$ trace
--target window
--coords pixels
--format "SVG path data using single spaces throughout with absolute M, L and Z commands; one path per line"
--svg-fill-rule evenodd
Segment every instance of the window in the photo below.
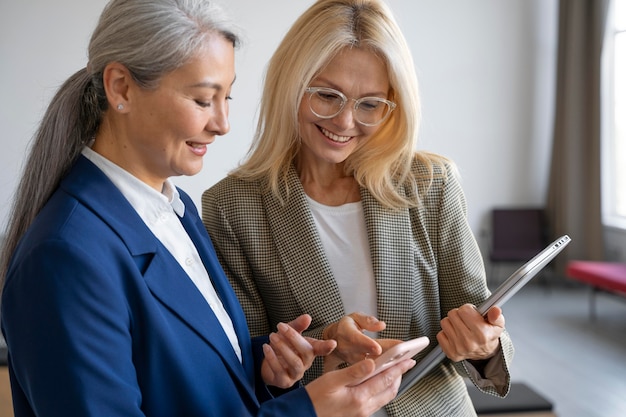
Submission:
M 605 62 L 605 80 L 604 84 L 605 92 L 604 104 L 606 108 L 603 133 L 604 152 L 603 171 L 603 207 L 604 221 L 606 225 L 626 229 L 626 0 L 613 0 L 611 9 L 609 13 Z

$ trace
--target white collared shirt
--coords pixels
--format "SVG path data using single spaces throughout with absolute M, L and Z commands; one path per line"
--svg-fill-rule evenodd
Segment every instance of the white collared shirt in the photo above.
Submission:
M 174 257 L 198 289 L 212 309 L 229 339 L 238 358 L 242 361 L 240 345 L 231 320 L 219 298 L 195 246 L 180 221 L 184 214 L 185 206 L 176 188 L 169 179 L 165 181 L 161 194 L 125 170 L 86 146 L 82 154 L 98 167 L 111 180 L 133 207 L 151 231 Z

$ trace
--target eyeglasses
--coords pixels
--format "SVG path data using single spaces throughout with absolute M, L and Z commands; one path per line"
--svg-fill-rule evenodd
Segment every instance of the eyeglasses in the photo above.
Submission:
M 365 126 L 376 126 L 384 121 L 397 106 L 394 102 L 378 97 L 363 97 L 358 99 L 348 99 L 343 93 L 334 89 L 325 87 L 309 87 L 305 90 L 308 95 L 308 100 L 311 112 L 318 117 L 324 119 L 329 119 L 338 115 L 344 108 L 348 100 L 352 100 L 355 102 L 353 108 L 356 121 Z

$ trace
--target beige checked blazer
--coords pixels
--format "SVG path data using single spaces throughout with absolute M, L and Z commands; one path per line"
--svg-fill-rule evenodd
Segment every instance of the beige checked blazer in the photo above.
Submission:
M 216 248 L 220 260 L 242 304 L 253 336 L 270 333 L 279 322 L 287 322 L 304 313 L 312 315 L 311 336 L 320 338 L 323 327 L 349 313 L 344 311 L 339 291 L 328 262 L 302 187 L 293 166 L 281 191 L 282 203 L 260 183 L 227 177 L 202 194 L 203 220 Z M 388 325 L 379 337 L 404 340 L 425 335 L 435 344 L 441 321 L 448 311 L 465 303 L 480 304 L 488 295 L 482 258 L 478 246 L 467 222 L 465 197 L 452 166 L 445 173 L 439 168 L 420 208 L 394 211 L 383 208 L 366 189 L 360 189 L 377 289 L 378 317 Z M 486 377 L 480 378 L 468 362 L 452 363 L 448 358 L 402 396 L 385 406 L 390 416 L 475 416 L 462 376 L 469 376 L 481 390 L 500 396 L 508 392 L 510 380 L 508 367 L 513 355 L 513 345 L 505 331 L 501 338 L 501 354 L 486 367 Z M 321 360 L 317 360 L 305 377 L 305 383 L 321 373 Z M 416 160 L 413 167 L 414 175 L 426 174 L 425 168 Z M 429 351 L 429 347 L 417 357 L 418 361 Z M 405 193 L 412 193 L 409 187 L 404 187 Z

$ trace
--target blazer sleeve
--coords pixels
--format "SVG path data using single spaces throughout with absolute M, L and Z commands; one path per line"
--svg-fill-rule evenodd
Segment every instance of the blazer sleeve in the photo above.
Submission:
M 465 197 L 454 165 L 449 165 L 440 185 L 432 188 L 437 192 L 427 198 L 427 204 L 431 205 L 431 212 L 439 213 L 439 218 L 436 223 L 435 241 L 437 245 L 441 311 L 442 317 L 446 316 L 448 311 L 466 303 L 481 304 L 490 294 L 486 283 L 484 266 L 481 253 L 467 220 L 467 207 Z M 468 377 L 481 390 L 500 396 L 506 395 L 510 387 L 510 378 L 509 365 L 513 358 L 514 350 L 508 333 L 504 330 L 500 339 L 501 348 L 497 355 L 489 361 L 480 373 L 468 360 L 454 364 L 460 374 Z

